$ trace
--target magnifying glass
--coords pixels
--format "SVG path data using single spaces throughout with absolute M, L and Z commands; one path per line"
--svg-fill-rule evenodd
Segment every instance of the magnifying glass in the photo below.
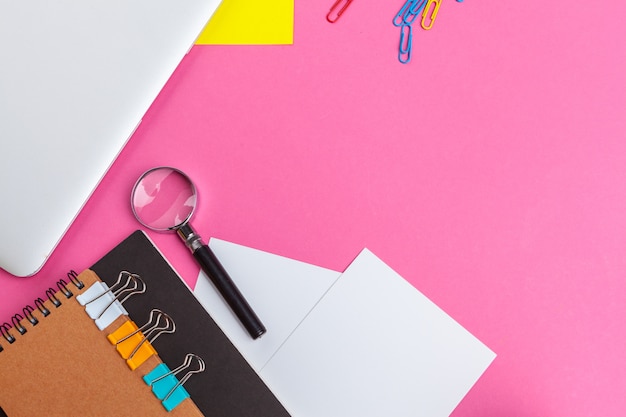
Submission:
M 190 250 L 195 258 L 252 338 L 256 339 L 267 331 L 210 248 L 203 242 L 201 237 L 194 231 L 189 222 L 195 210 L 197 199 L 196 189 L 189 177 L 180 170 L 170 167 L 157 167 L 147 171 L 140 176 L 133 189 L 131 196 L 131 205 L 134 215 L 141 224 L 150 229 L 161 232 L 175 231 Z

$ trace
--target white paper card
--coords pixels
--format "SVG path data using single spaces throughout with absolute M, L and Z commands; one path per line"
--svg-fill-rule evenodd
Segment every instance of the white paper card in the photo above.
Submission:
M 366 248 L 343 274 L 283 257 L 212 238 L 210 246 L 269 331 L 260 339 L 252 340 L 202 272 L 193 292 L 213 318 L 290 413 L 298 417 L 344 417 L 417 416 L 442 417 L 450 414 L 493 360 L 495 354 Z
M 413 417 L 417 416 L 442 417 L 449 415 L 492 361 L 495 354 L 366 248 L 355 260 L 261 371 L 261 375 L 277 397 L 292 414 L 299 417 L 391 416 L 396 417 Z
M 330 270 L 221 240 L 212 237 L 209 245 L 248 302 L 267 329 L 267 333 L 257 340 L 252 339 L 228 307 L 205 274 L 201 272 L 193 292 L 206 310 L 256 371 L 260 370 L 316 304 L 336 279 L 340 276 L 339 272 Z

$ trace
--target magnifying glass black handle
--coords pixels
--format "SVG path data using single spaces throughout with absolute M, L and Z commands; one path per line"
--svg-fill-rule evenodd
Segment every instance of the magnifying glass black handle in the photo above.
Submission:
M 200 236 L 196 234 L 189 225 L 183 225 L 177 231 L 180 237 L 184 240 L 203 270 L 211 280 L 219 292 L 252 338 L 256 339 L 266 333 L 266 329 L 217 258 L 213 252 L 206 244 L 202 243 Z

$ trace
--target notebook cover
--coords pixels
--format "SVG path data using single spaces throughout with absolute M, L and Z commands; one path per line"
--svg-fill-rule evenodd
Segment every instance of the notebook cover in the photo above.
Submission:
M 80 291 L 72 284 L 67 285 L 74 295 L 68 299 L 58 290 L 55 295 L 62 303 L 57 309 L 42 293 L 45 307 L 52 312 L 45 318 L 36 308 L 32 315 L 39 321 L 34 327 L 27 319 L 19 321 L 28 331 L 21 336 L 14 327 L 10 332 L 17 339 L 11 344 L 0 338 L 3 349 L 0 353 L 0 410 L 0 416 L 17 417 L 86 417 L 135 416 L 202 417 L 201 413 L 190 399 L 186 399 L 169 414 L 141 378 L 161 362 L 155 355 L 135 371 L 131 371 L 106 338 L 107 331 L 128 319 L 120 316 L 108 329 L 100 331 L 75 298 L 99 278 L 91 271 L 84 271 L 78 277 L 86 286 Z
M 170 365 L 182 363 L 187 353 L 195 353 L 206 361 L 206 371 L 192 376 L 184 386 L 200 410 L 207 416 L 252 417 L 279 417 L 290 415 L 200 304 L 186 285 L 143 232 L 136 231 L 91 267 L 108 285 L 114 284 L 121 269 L 139 274 L 146 283 L 147 292 L 130 298 L 123 304 L 130 317 L 139 325 L 148 321 L 149 313 L 153 308 L 159 308 L 171 316 L 176 324 L 176 333 L 161 336 L 154 342 L 154 346 L 164 362 Z M 195 262 L 190 254 L 190 262 Z

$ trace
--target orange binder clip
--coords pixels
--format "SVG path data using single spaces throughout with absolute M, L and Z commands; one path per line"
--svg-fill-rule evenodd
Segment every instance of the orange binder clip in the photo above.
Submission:
M 426 30 L 430 30 L 434 23 L 438 13 L 442 0 L 428 0 L 428 1 L 424 8 L 421 21 L 421 27 Z M 434 4 L 434 5 L 431 11 L 431 5 Z
M 175 324 L 171 317 L 158 309 L 153 309 L 150 313 L 150 317 L 148 322 L 140 328 L 133 321 L 128 321 L 123 324 L 115 331 L 106 337 L 110 343 L 116 346 L 116 350 L 125 361 L 131 370 L 135 370 L 149 358 L 157 353 L 152 344 L 161 334 L 168 333 L 173 333 L 175 330 Z M 163 320 L 163 324 L 159 323 Z

